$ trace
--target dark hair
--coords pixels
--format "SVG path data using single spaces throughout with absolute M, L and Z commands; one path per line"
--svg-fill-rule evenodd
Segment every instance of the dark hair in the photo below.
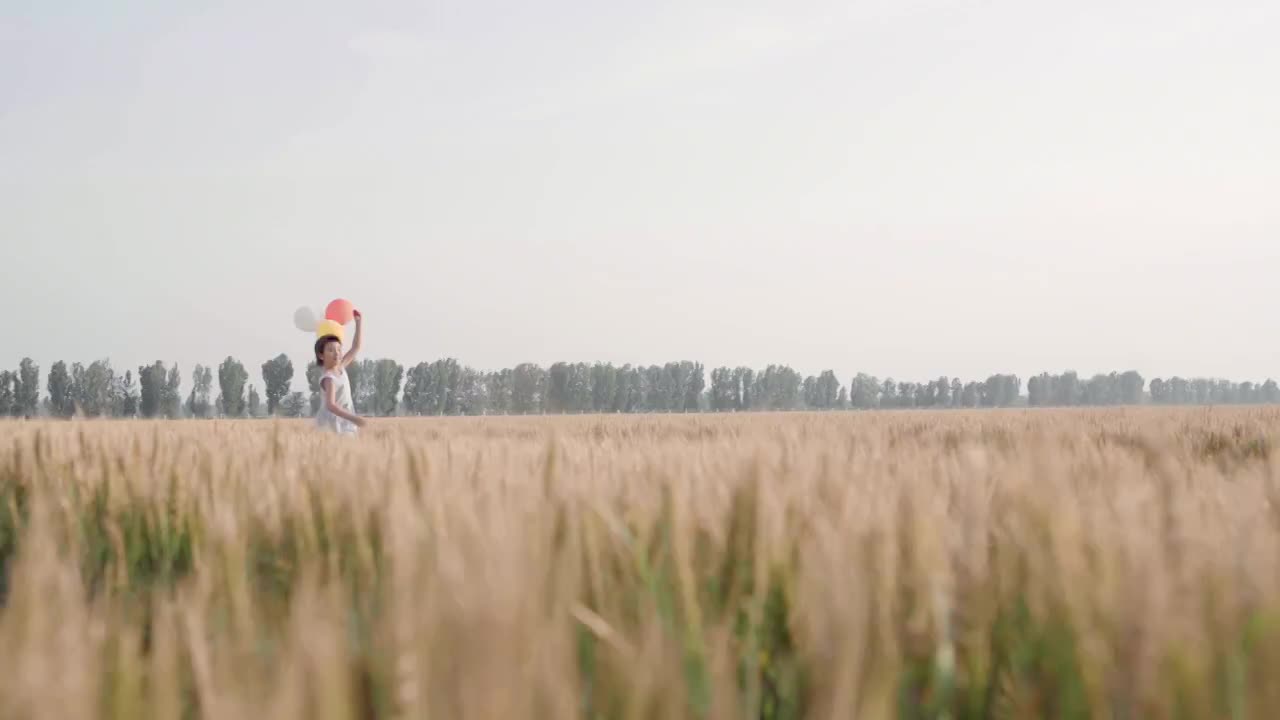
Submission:
M 322 355 L 327 345 L 331 342 L 340 342 L 340 339 L 334 335 L 325 335 L 316 340 L 314 347 L 314 351 L 317 365 L 323 365 Z

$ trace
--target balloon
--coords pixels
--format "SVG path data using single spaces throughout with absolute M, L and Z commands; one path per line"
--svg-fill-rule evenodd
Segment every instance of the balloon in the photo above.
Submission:
M 308 307 L 299 307 L 295 312 L 293 317 L 295 325 L 298 329 L 304 332 L 309 332 L 315 328 L 317 324 L 317 319 L 313 310 Z
M 326 319 L 318 323 L 315 329 L 317 338 L 323 337 L 327 335 L 332 335 L 337 337 L 340 341 L 344 341 L 345 329 L 341 324 L 333 320 Z
M 349 323 L 353 320 L 353 306 L 351 302 L 345 299 L 339 298 L 330 302 L 326 309 L 325 319 L 334 321 L 341 325 L 345 325 Z

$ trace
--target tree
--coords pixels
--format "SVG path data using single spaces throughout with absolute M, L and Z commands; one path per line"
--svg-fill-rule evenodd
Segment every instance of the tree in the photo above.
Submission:
M 1191 381 L 1190 385 L 1192 394 L 1195 403 L 1201 405 L 1208 404 L 1211 398 L 1210 387 L 1210 381 L 1206 378 L 1196 378 Z
M 410 369 L 406 375 L 402 366 L 389 360 L 378 361 L 373 367 L 370 396 L 376 413 L 394 413 L 399 404 L 396 400 L 402 377 L 404 381 L 403 407 L 406 413 L 417 415 L 439 415 L 478 414 L 487 410 L 490 401 L 488 394 L 490 383 L 508 399 L 510 395 L 512 371 L 507 370 L 497 374 L 486 375 L 471 368 L 463 368 L 454 358 L 445 358 L 430 363 L 422 362 Z
M 196 369 L 192 373 L 191 391 L 187 396 L 187 414 L 193 418 L 199 418 L 203 415 L 196 399 L 196 385 L 200 380 L 200 375 L 201 365 L 196 365 Z
M 429 415 L 428 399 L 431 395 L 432 385 L 431 365 L 425 362 L 421 362 L 409 369 L 406 378 L 403 397 L 406 412 L 415 415 Z
M 163 396 L 165 388 L 165 369 L 162 361 L 156 361 L 153 365 L 139 367 L 138 372 L 140 388 L 139 410 L 142 417 L 147 418 L 153 418 L 159 415 L 162 411 Z
M 86 370 L 82 363 L 77 362 L 73 362 L 70 369 L 70 387 L 71 408 L 70 415 L 73 416 L 83 412 L 86 391 L 87 379 L 85 376 Z
M 80 363 L 73 363 L 71 371 L 71 385 L 70 394 L 73 413 L 77 411 L 88 417 L 97 417 L 111 413 L 113 407 L 114 373 L 108 361 L 98 360 L 90 364 L 87 368 Z
M 916 388 L 915 383 L 905 382 L 899 382 L 896 391 L 899 407 L 908 408 L 914 408 L 917 402 L 916 393 Z
M 840 397 L 843 389 L 833 370 L 825 370 L 818 378 L 816 391 L 820 409 L 829 410 L 837 408 L 840 403 Z
M 116 408 L 114 414 L 119 417 L 132 418 L 138 415 L 138 399 L 137 390 L 131 370 L 126 370 L 124 376 L 118 377 L 115 393 Z
M 303 416 L 307 406 L 307 402 L 302 392 L 293 392 L 282 400 L 281 405 L 281 412 L 285 417 L 292 418 L 298 418 Z
M 181 383 L 181 376 L 177 363 L 169 370 L 167 380 L 162 392 L 162 405 L 165 416 L 172 419 L 181 417 L 182 406 L 180 389 Z
M 76 403 L 73 399 L 72 392 L 72 378 L 67 371 L 67 364 L 60 360 L 49 369 L 49 408 L 57 418 L 70 418 L 76 409 Z
M 314 416 L 318 412 L 321 402 L 321 395 L 320 380 L 323 375 L 324 370 L 321 366 L 315 363 L 308 363 L 306 371 L 306 375 L 308 386 L 310 393 L 310 414 Z
M 616 368 L 611 364 L 596 363 L 592 366 L 590 380 L 591 384 L 592 408 L 595 412 L 607 412 L 612 409 L 613 401 L 616 394 L 618 381 Z
M 745 367 L 741 367 L 734 371 L 740 375 L 741 401 L 739 405 L 739 409 L 744 410 L 749 410 L 756 407 L 756 398 L 754 390 L 755 382 L 755 374 L 753 370 Z
M 294 372 L 293 364 L 287 355 L 283 353 L 262 364 L 262 373 L 266 393 L 267 415 L 275 415 L 279 403 L 290 391 L 290 387 Z
M 1169 382 L 1169 401 L 1173 404 L 1184 404 L 1192 401 L 1191 384 L 1185 379 L 1175 375 Z
M 1052 404 L 1052 380 L 1046 372 L 1028 379 L 1028 405 L 1034 407 L 1046 406 Z
M 458 376 L 456 399 L 454 412 L 461 415 L 480 415 L 485 414 L 487 407 L 487 399 L 481 373 L 468 366 L 463 366 Z
M 1020 395 L 1021 387 L 1021 381 L 1017 376 L 999 374 L 990 376 L 981 387 L 981 397 L 982 405 L 986 407 L 1008 407 L 1014 405 Z
M 195 386 L 197 393 L 197 401 L 202 413 L 202 417 L 209 417 L 217 407 L 212 401 L 214 379 L 213 372 L 213 368 L 209 366 L 202 366 L 200 376 Z
M 684 412 L 696 412 L 700 411 L 703 392 L 706 388 L 705 369 L 701 363 L 685 361 L 681 364 L 685 366 L 686 388 L 684 399 Z
M 864 373 L 859 373 L 851 380 L 849 396 L 851 406 L 859 409 L 869 409 L 877 407 L 880 401 L 881 387 L 878 379 Z
M 880 402 L 880 407 L 885 408 L 890 408 L 897 407 L 897 387 L 895 381 L 891 378 L 886 378 L 881 385 Z
M 916 399 L 916 407 L 933 408 L 937 400 L 937 385 L 936 381 L 930 381 L 926 383 L 917 383 L 915 389 Z
M 802 390 L 804 381 L 797 372 L 788 366 L 778 365 L 770 365 L 756 377 L 752 394 L 759 408 L 771 410 L 792 410 L 798 408 L 803 400 Z
M 211 399 L 213 379 L 212 368 L 197 364 L 193 372 L 193 384 L 187 405 L 188 412 L 192 417 L 205 418 L 209 416 L 213 407 Z
M 820 410 L 828 410 L 836 408 L 840 401 L 841 393 L 843 389 L 832 370 L 827 370 L 817 377 L 809 376 L 803 381 L 803 391 L 804 403 L 808 408 Z
M 372 363 L 368 359 L 354 362 L 347 366 L 346 370 L 354 412 L 362 414 L 366 412 L 365 405 L 372 392 L 371 383 L 367 382 L 372 374 Z
M 1119 376 L 1119 390 L 1120 400 L 1123 404 L 1134 405 L 1141 404 L 1143 397 L 1143 392 L 1145 383 L 1143 377 L 1135 371 L 1131 370 L 1123 373 Z
M 16 415 L 18 410 L 17 394 L 18 374 L 8 371 L 0 371 L 0 416 Z
M 497 414 L 511 414 L 512 370 L 504 369 L 500 371 L 487 374 L 485 378 L 485 385 L 489 412 Z M 406 387 L 406 405 L 407 401 L 407 385 Z
M 590 367 L 585 363 L 574 363 L 569 366 L 569 384 L 567 389 L 568 393 L 566 399 L 566 409 L 574 413 L 588 412 L 592 410 L 593 402 Z
M 397 408 L 400 385 L 404 377 L 404 368 L 393 360 L 386 359 L 382 360 L 365 359 L 348 366 L 347 371 L 351 385 L 352 399 L 356 412 L 384 416 L 394 414 Z
M 736 389 L 733 384 L 735 379 L 732 370 L 727 367 L 721 367 L 711 370 L 710 404 L 711 410 L 716 412 L 736 410 Z
M 17 386 L 15 392 L 16 414 L 31 417 L 35 416 L 38 411 L 40 390 L 39 385 L 39 367 L 29 358 L 23 358 L 20 363 L 17 379 Z
M 631 413 L 636 412 L 642 407 L 642 382 L 640 369 L 629 364 L 625 364 L 618 372 L 618 384 L 614 395 L 613 408 L 615 412 Z
M 1250 404 L 1256 402 L 1257 388 L 1252 381 L 1247 381 L 1239 384 L 1236 394 L 1236 402 L 1246 404 Z
M 655 366 L 638 368 L 638 399 L 637 410 L 644 412 L 660 412 L 666 410 L 666 399 L 662 390 L 662 368 Z M 548 411 L 555 412 L 554 407 L 548 405 Z
M 570 408 L 569 389 L 571 378 L 571 367 L 568 363 L 558 362 L 551 365 L 548 370 L 547 409 L 553 413 L 562 413 Z
M 244 417 L 246 410 L 245 388 L 248 378 L 248 373 L 240 362 L 229 356 L 219 365 L 218 378 L 221 395 L 220 408 L 222 415 L 229 417 Z
M 398 406 L 401 383 L 404 377 L 404 368 L 398 363 L 390 359 L 380 359 L 373 364 L 372 381 L 372 403 L 368 411 L 375 415 L 386 417 L 395 415 Z
M 1083 405 L 1092 406 L 1114 404 L 1111 383 L 1107 375 L 1098 374 L 1083 383 Z
M 444 358 L 434 362 L 431 367 L 431 377 L 430 392 L 428 398 L 433 413 L 440 415 L 451 415 L 456 414 L 459 381 L 461 374 L 461 366 L 455 358 Z
M 1026 397 L 1017 375 L 997 374 L 973 383 L 943 376 L 923 382 L 884 380 L 859 372 L 845 388 L 830 369 L 805 378 L 787 365 L 770 365 L 758 372 L 746 367 L 718 367 L 710 372 L 709 387 L 702 363 L 676 360 L 659 365 L 615 367 L 612 363 L 556 362 L 548 370 L 530 362 L 496 371 L 480 371 L 449 357 L 407 368 L 392 359 L 364 360 L 347 368 L 357 412 L 385 416 L 401 413 L 432 415 L 525 414 L 547 413 L 724 412 L 757 410 L 985 407 L 1141 404 L 1148 399 L 1146 382 L 1136 370 L 1097 373 L 1083 381 L 1074 370 L 1055 375 L 1044 371 L 1028 380 Z M 184 404 L 178 401 L 181 371 L 160 361 L 117 375 L 105 358 L 88 364 L 57 362 L 49 370 L 45 405 L 40 405 L 39 368 L 25 357 L 18 371 L 0 371 L 0 415 L 26 415 L 39 410 L 54 416 L 180 417 L 185 411 L 195 418 L 210 415 L 213 408 L 229 417 L 260 414 L 261 399 L 240 362 L 229 356 L 218 368 L 219 396 L 212 404 L 213 368 L 196 364 L 191 391 Z M 1216 377 L 1175 378 L 1151 380 L 1148 401 L 1157 404 L 1210 404 L 1280 403 L 1280 387 L 1275 380 L 1236 382 Z M 292 363 L 284 353 L 262 364 L 267 413 L 282 414 L 284 401 L 291 399 Z M 321 367 L 308 363 L 305 369 L 313 414 L 319 406 Z M 288 412 L 307 413 L 306 402 Z
M 529 363 L 523 363 L 514 367 L 512 375 L 512 409 L 515 414 L 523 415 L 541 413 L 544 409 L 544 401 L 547 383 L 547 372 L 539 366 Z
M 1167 392 L 1168 386 L 1164 380 L 1160 378 L 1154 378 L 1150 384 L 1150 395 L 1153 403 L 1164 404 L 1168 402 L 1168 397 Z
M 1082 396 L 1082 389 L 1076 371 L 1067 371 L 1055 379 L 1054 386 L 1055 392 L 1053 404 L 1060 406 L 1073 406 L 1078 405 Z
M 464 371 L 463 366 L 453 357 L 437 361 L 433 366 L 434 390 L 434 397 L 437 404 L 439 414 L 448 415 L 459 415 L 459 405 L 462 398 L 461 388 Z
M 951 407 L 951 391 L 952 383 L 947 377 L 940 377 L 936 382 L 934 393 L 934 405 L 938 407 Z

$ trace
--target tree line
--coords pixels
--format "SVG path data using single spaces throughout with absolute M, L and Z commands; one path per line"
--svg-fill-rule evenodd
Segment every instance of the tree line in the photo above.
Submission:
M 1236 382 L 1213 378 L 1155 378 L 1148 384 L 1136 370 L 1081 378 L 1073 371 L 1033 376 L 1025 385 L 1016 375 L 998 374 L 979 381 L 943 376 L 924 382 L 898 381 L 859 373 L 844 384 L 831 369 L 807 377 L 788 366 L 705 368 L 700 362 L 678 361 L 649 366 L 557 362 L 545 368 L 531 362 L 495 371 L 482 371 L 445 358 L 408 367 L 390 359 L 364 359 L 347 368 L 356 412 L 371 416 L 604 413 L 722 412 L 859 409 L 1045 407 L 1156 404 L 1225 404 L 1280 403 L 1280 389 L 1275 380 Z M 84 364 L 55 362 L 42 383 L 40 368 L 27 357 L 15 371 L 0 371 L 0 416 L 192 418 L 284 416 L 313 416 L 320 404 L 320 368 L 309 363 L 300 379 L 306 389 L 294 390 L 295 367 L 283 353 L 260 364 L 261 394 L 242 362 L 230 356 L 216 366 L 195 365 L 190 390 L 184 397 L 180 367 L 159 361 L 120 373 L 106 359 Z

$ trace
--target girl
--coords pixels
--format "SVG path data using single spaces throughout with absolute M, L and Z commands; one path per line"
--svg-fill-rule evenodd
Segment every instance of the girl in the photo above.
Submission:
M 314 347 L 317 364 L 325 369 L 320 381 L 322 403 L 316 415 L 317 427 L 344 435 L 355 435 L 358 428 L 366 426 L 366 421 L 354 413 L 346 367 L 352 363 L 362 347 L 362 315 L 357 311 L 353 313 L 356 326 L 354 341 L 349 351 L 343 356 L 341 342 L 336 336 L 326 335 L 317 340 Z

